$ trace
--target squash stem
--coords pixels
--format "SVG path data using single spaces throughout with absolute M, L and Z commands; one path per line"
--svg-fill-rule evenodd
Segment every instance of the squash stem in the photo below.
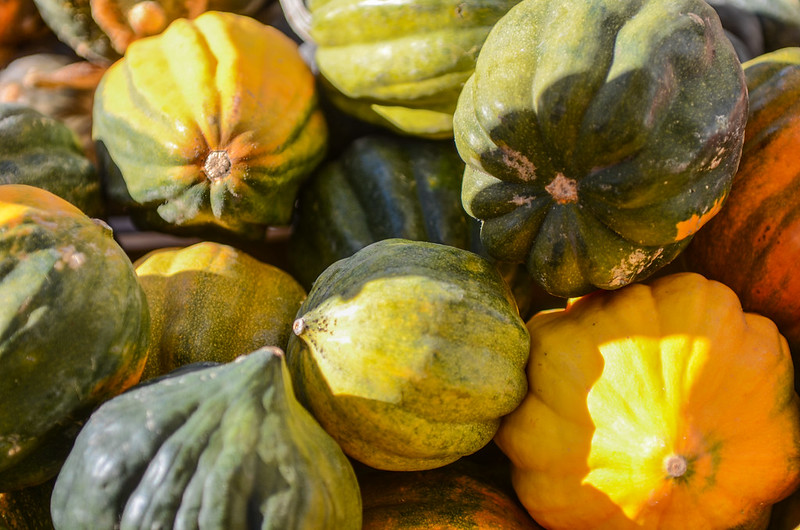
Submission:
M 293 31 L 305 42 L 313 42 L 310 32 L 311 22 L 311 15 L 303 0 L 279 0 L 282 10 L 287 22 Z
M 668 456 L 664 460 L 664 466 L 667 473 L 671 478 L 676 478 L 680 477 L 686 473 L 688 466 L 686 459 L 682 456 L 673 454 Z

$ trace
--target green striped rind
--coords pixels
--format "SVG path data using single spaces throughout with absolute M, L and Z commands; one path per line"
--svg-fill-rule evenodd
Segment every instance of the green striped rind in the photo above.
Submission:
M 742 69 L 713 9 L 702 1 L 541 1 L 527 0 L 512 8 L 497 24 L 485 42 L 472 77 L 462 91 L 454 118 L 455 142 L 467 166 L 461 198 L 468 213 L 483 221 L 481 236 L 490 254 L 499 259 L 524 263 L 547 291 L 560 296 L 576 296 L 598 288 L 614 289 L 646 276 L 678 255 L 693 231 L 680 229 L 681 222 L 705 220 L 718 209 L 727 194 L 741 154 L 747 110 L 747 96 Z M 560 175 L 574 184 L 574 195 L 561 196 L 559 203 L 546 189 Z M 702 223 L 688 222 L 692 230 Z
M 176 373 L 143 384 L 105 403 L 93 414 L 79 436 L 57 480 L 52 497 L 52 517 L 57 528 L 217 528 L 226 530 L 307 528 L 340 530 L 361 528 L 361 500 L 355 473 L 342 451 L 295 399 L 283 356 L 277 348 L 261 348 L 230 363 Z
M 88 159 L 75 134 L 66 124 L 55 118 L 47 116 L 26 105 L 15 103 L 0 103 L 0 184 L 27 184 L 45 189 L 69 201 L 91 217 L 102 217 L 104 208 L 100 187 L 100 179 L 94 164 Z
M 339 259 L 347 257 L 369 244 L 382 239 L 400 238 L 446 244 L 467 249 L 470 243 L 470 228 L 459 198 L 464 165 L 451 142 L 375 134 L 361 137 L 350 144 L 340 156 L 323 166 L 300 191 L 296 223 L 290 239 L 289 254 L 293 275 L 309 289 L 315 278 L 328 266 Z
M 0 334 L 0 402 L 4 405 L 0 418 L 0 492 L 40 483 L 56 474 L 82 422 L 94 407 L 134 383 L 144 366 L 149 330 L 148 308 L 130 260 L 114 240 L 110 229 L 102 223 L 70 213 L 35 210 L 18 224 L 0 226 Z
M 490 262 L 471 252 L 446 245 L 400 239 L 386 239 L 370 245 L 328 267 L 317 280 L 300 310 L 288 348 L 288 362 L 299 398 L 350 456 L 375 468 L 391 470 L 415 470 L 439 467 L 476 451 L 492 439 L 502 416 L 514 409 L 528 390 L 524 371 L 529 349 L 529 336 L 507 285 Z
M 363 119 L 415 135 L 440 138 L 452 136 L 451 116 L 461 88 L 474 69 L 474 64 L 484 40 L 493 25 L 517 0 L 488 1 L 484 0 L 412 0 L 388 1 L 356 0 L 328 0 L 309 3 L 312 19 L 311 34 L 317 46 L 316 62 L 323 77 L 334 89 L 329 91 L 335 104 Z

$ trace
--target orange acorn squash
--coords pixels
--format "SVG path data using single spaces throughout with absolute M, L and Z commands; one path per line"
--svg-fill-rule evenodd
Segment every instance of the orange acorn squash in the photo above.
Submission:
M 177 19 L 161 34 L 133 42 L 124 57 L 108 69 L 99 83 L 94 99 L 93 128 L 101 170 L 108 183 L 109 198 L 117 205 L 129 209 L 140 227 L 196 235 L 214 232 L 250 239 L 262 239 L 268 226 L 289 224 L 297 189 L 323 157 L 327 141 L 327 127 L 318 105 L 314 78 L 293 41 L 278 30 L 245 16 L 211 11 L 191 20 Z
M 566 309 L 537 313 L 527 324 L 532 339 L 528 369 L 529 393 L 518 408 L 504 419 L 494 440 L 512 461 L 512 481 L 522 503 L 539 523 L 549 529 L 700 529 L 765 528 L 773 504 L 790 494 L 800 483 L 800 399 L 794 390 L 792 362 L 787 345 L 772 321 L 760 315 L 744 312 L 733 290 L 695 273 L 678 273 L 660 277 L 648 285 L 635 283 L 617 291 L 603 291 L 571 301 Z

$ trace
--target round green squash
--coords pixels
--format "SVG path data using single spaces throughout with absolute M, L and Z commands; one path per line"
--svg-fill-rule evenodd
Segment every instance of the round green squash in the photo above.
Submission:
M 529 336 L 507 285 L 491 263 L 477 254 L 447 245 L 393 238 L 378 241 L 329 266 L 315 282 L 294 323 L 286 354 L 299 399 L 352 458 L 380 470 L 418 470 L 439 467 L 479 450 L 492 439 L 502 416 L 514 409 L 527 390 L 524 373 L 529 349 Z
M 150 342 L 143 380 L 167 373 L 181 366 L 201 361 L 226 362 L 264 346 L 276 346 L 285 351 L 291 331 L 292 322 L 307 292 L 290 274 L 275 266 L 263 262 L 232 246 L 214 242 L 204 241 L 182 248 L 162 248 L 151 251 L 134 262 L 136 273 L 146 295 L 151 317 Z
M 226 364 L 182 367 L 178 372 L 150 380 L 103 404 L 91 417 L 77 439 L 55 483 L 50 506 L 55 529 L 100 528 L 104 529 L 197 528 L 212 530 L 304 530 L 357 530 L 361 528 L 361 499 L 355 472 L 341 449 L 296 400 L 282 352 L 276 348 L 262 348 Z
M 303 186 L 298 197 L 298 205 L 288 250 L 292 273 L 308 290 L 319 274 L 335 261 L 350 256 L 367 245 L 381 239 L 398 238 L 435 242 L 469 249 L 471 244 L 471 219 L 464 211 L 459 198 L 464 165 L 451 141 L 439 141 L 384 134 L 369 134 L 356 139 L 338 156 L 324 165 Z
M 549 293 L 565 297 L 578 296 L 598 288 L 615 289 L 644 278 L 676 257 L 686 246 L 695 232 L 723 206 L 741 155 L 748 103 L 742 66 L 713 9 L 703 1 L 525 0 L 511 9 L 494 27 L 482 47 L 474 72 L 461 92 L 454 118 L 455 142 L 466 164 L 461 197 L 467 213 L 481 221 L 481 239 L 488 253 L 499 260 L 525 263 L 530 273 Z
M 69 201 L 90 217 L 100 217 L 105 213 L 100 185 L 100 178 L 95 166 L 87 157 L 76 133 L 59 119 L 44 114 L 30 106 L 20 103 L 0 103 L 0 184 L 25 184 L 45 189 Z
M 310 21 L 309 34 L 316 46 L 315 59 L 326 94 L 335 105 L 363 120 L 383 126 L 397 132 L 432 138 L 452 138 L 452 116 L 460 89 L 473 70 L 476 58 L 486 36 L 493 25 L 517 0 L 312 0 L 308 5 Z
M 0 185 L 0 301 L 0 400 L 3 412 L 0 416 L 0 492 L 36 485 L 55 476 L 83 422 L 96 406 L 138 382 L 144 367 L 149 328 L 149 314 L 144 294 L 128 257 L 114 239 L 107 224 L 88 217 L 70 203 L 43 189 L 29 185 Z

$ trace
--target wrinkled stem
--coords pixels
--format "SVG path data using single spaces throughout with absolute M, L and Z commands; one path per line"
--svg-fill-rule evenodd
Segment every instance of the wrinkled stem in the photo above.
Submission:
M 303 40 L 307 42 L 313 42 L 310 32 L 311 22 L 311 15 L 303 0 L 279 0 L 284 15 L 291 29 Z
M 664 459 L 664 466 L 668 475 L 673 478 L 677 478 L 685 474 L 688 466 L 685 457 L 678 455 L 670 455 Z

